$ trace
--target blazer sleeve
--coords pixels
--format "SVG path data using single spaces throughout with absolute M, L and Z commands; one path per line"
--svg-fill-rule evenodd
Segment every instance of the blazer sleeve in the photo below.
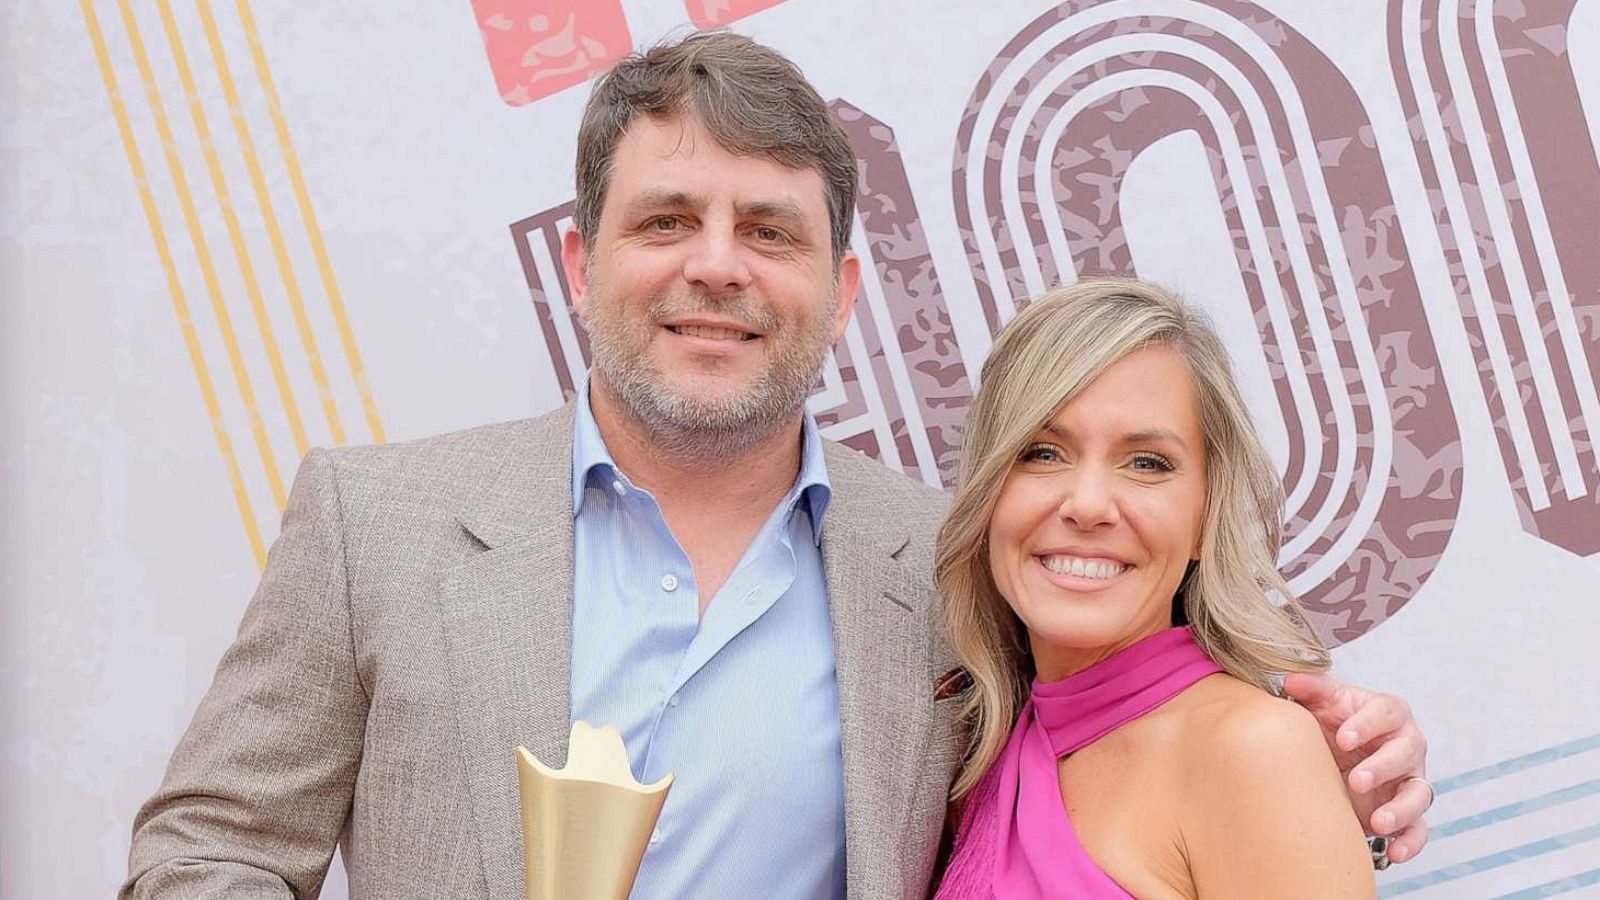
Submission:
M 361 754 L 368 702 L 355 665 L 344 531 L 336 469 L 328 451 L 312 450 L 300 468 L 262 578 L 233 643 L 222 658 L 212 684 L 174 752 L 159 790 L 141 809 L 134 822 L 128 877 L 118 898 L 250 898 L 314 896 L 318 892 L 350 810 Z

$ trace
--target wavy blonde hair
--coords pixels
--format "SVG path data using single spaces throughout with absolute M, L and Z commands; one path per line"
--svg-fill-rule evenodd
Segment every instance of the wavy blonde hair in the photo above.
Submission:
M 1276 566 L 1282 538 L 1283 495 L 1279 478 L 1259 439 L 1233 377 L 1225 349 L 1205 315 L 1155 285 L 1127 278 L 1100 278 L 1056 289 L 1025 308 L 1000 333 L 982 369 L 981 385 L 967 419 L 957 492 L 937 538 L 936 575 L 953 649 L 973 679 L 964 710 L 974 727 L 973 747 L 951 793 L 957 799 L 970 791 L 1001 753 L 1035 674 L 1024 627 L 997 588 L 988 564 L 987 537 L 994 505 L 1013 463 L 1036 433 L 1096 378 L 1132 351 L 1152 345 L 1170 346 L 1186 361 L 1195 389 L 1206 450 L 1207 487 L 1199 557 L 1174 600 L 1175 623 L 1187 619 L 1200 646 L 1232 676 L 1270 690 L 1273 673 L 1326 670 L 1329 652 L 1304 626 L 1303 614 Z

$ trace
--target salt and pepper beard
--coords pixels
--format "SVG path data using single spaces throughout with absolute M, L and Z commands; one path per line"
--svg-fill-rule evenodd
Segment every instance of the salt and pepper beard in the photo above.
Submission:
M 586 323 L 594 368 L 625 413 L 642 428 L 658 451 L 677 459 L 699 463 L 734 461 L 790 425 L 813 390 L 832 337 L 832 328 L 838 306 L 837 283 L 831 287 L 828 304 L 805 326 L 787 325 L 769 309 L 751 302 L 747 297 L 677 296 L 657 299 L 642 316 L 631 316 L 603 293 L 603 286 L 590 281 L 592 300 Z M 659 367 L 646 361 L 648 346 L 664 323 L 701 313 L 729 318 L 760 330 L 767 362 L 753 384 L 731 397 L 714 399 L 682 393 L 668 383 Z

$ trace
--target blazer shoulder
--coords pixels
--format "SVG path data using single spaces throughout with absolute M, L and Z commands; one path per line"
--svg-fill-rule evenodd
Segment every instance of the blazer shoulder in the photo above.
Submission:
M 303 463 L 296 482 L 317 493 L 331 492 L 347 526 L 362 532 L 413 529 L 426 522 L 453 521 L 456 514 L 498 492 L 517 491 L 530 479 L 565 481 L 570 471 L 571 405 L 541 417 L 486 425 L 438 435 L 387 444 L 312 450 Z
M 945 491 L 892 470 L 882 463 L 852 448 L 833 441 L 824 441 L 824 447 L 830 481 L 836 495 L 847 490 L 852 496 L 874 505 L 882 512 L 919 522 L 937 523 L 943 516 L 949 504 L 950 497 Z
M 493 476 L 509 459 L 522 454 L 541 459 L 570 444 L 572 416 L 568 405 L 539 417 L 482 425 L 447 433 L 385 444 L 357 445 L 311 451 L 333 469 L 343 490 L 387 485 L 427 493 L 432 489 L 476 483 Z

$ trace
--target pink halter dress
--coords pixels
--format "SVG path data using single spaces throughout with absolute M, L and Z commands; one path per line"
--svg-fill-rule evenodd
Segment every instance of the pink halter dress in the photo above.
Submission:
M 934 900 L 1042 900 L 1046 898 L 1131 898 L 1130 894 L 1095 864 L 1080 843 L 1062 803 L 1057 761 L 1166 702 L 1202 678 L 1222 670 L 1195 642 L 1187 626 L 1160 632 L 1073 676 L 1049 684 L 1036 681 L 1003 753 L 972 792 L 956 838 L 951 861 Z

